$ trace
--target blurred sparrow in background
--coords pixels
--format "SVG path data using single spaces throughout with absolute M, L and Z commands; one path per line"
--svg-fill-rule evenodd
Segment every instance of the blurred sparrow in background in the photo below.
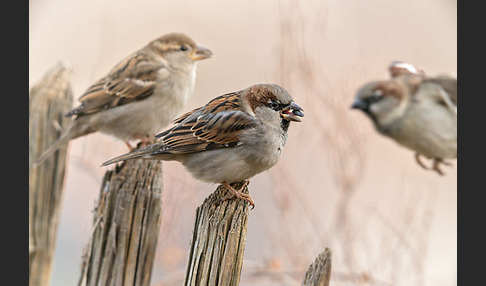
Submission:
M 274 166 L 279 159 L 287 139 L 287 131 L 291 121 L 300 122 L 304 114 L 302 108 L 294 102 L 290 94 L 277 84 L 257 84 L 240 91 L 229 93 L 215 98 L 205 105 L 187 113 L 175 120 L 175 126 L 157 135 L 160 140 L 146 147 L 117 157 L 102 164 L 104 166 L 121 161 L 138 158 L 164 160 L 173 160 L 181 162 L 193 176 L 203 181 L 213 183 L 222 183 L 229 191 L 224 199 L 230 198 L 234 196 L 247 201 L 254 207 L 254 202 L 250 196 L 242 192 L 243 188 L 248 184 L 250 178 Z M 246 182 L 238 191 L 229 184 L 242 181 Z
M 79 99 L 81 103 L 78 107 L 69 112 L 66 116 L 76 116 L 69 128 L 63 132 L 59 139 L 52 145 L 37 159 L 35 164 L 39 164 L 58 149 L 62 144 L 78 137 L 99 131 L 106 134 L 112 135 L 126 142 L 131 150 L 130 140 L 140 139 L 145 145 L 158 132 L 173 120 L 183 108 L 194 89 L 196 73 L 196 61 L 209 58 L 212 54 L 210 50 L 197 44 L 186 35 L 178 33 L 172 33 L 163 36 L 151 42 L 119 63 L 104 77 L 92 85 Z
M 391 80 L 374 81 L 366 84 L 359 89 L 354 102 L 351 107 L 362 110 L 371 120 L 379 133 L 393 139 L 398 143 L 416 152 L 417 163 L 424 168 L 428 169 L 420 159 L 422 155 L 433 160 L 432 169 L 443 175 L 440 164 L 450 165 L 443 159 L 457 158 L 457 110 L 456 106 L 457 88 L 457 81 L 447 79 L 447 84 L 443 83 L 441 78 L 430 78 L 410 65 L 400 65 L 398 69 L 396 64 L 389 69 L 392 76 Z

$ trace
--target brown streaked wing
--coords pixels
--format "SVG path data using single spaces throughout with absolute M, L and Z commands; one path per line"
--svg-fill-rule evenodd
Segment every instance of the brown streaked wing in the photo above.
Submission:
M 105 77 L 94 84 L 80 97 L 81 105 L 70 112 L 65 116 L 79 115 L 85 115 L 94 113 L 145 98 L 153 94 L 157 78 L 157 71 L 164 66 L 159 63 L 150 62 L 146 55 L 140 54 L 135 54 L 120 63 Z
M 205 106 L 195 110 L 189 114 L 184 114 L 184 119 L 180 120 L 178 124 L 172 128 L 156 136 L 163 139 L 164 145 L 158 150 L 152 154 L 183 154 L 237 146 L 242 143 L 239 141 L 241 132 L 254 127 L 256 123 L 256 119 L 239 109 L 239 98 L 233 94 L 229 94 L 214 99 Z M 224 100 L 224 96 L 228 96 L 229 100 Z
M 176 124 L 180 123 L 188 117 L 194 113 L 199 111 L 207 113 L 216 113 L 221 111 L 230 110 L 238 110 L 241 106 L 239 102 L 239 95 L 236 93 L 229 93 L 224 95 L 217 97 L 213 99 L 208 103 L 204 106 L 195 109 L 186 113 L 175 119 L 173 123 Z M 155 137 L 162 137 L 160 134 Z
M 233 110 L 238 111 L 236 110 L 241 110 L 240 97 L 241 96 L 237 93 L 233 92 L 234 93 L 228 93 L 217 97 L 213 99 L 209 102 L 203 107 L 203 112 L 207 114 L 215 114 L 219 112 Z
M 198 111 L 204 107 L 200 107 L 195 109 L 194 109 L 191 111 L 190 111 L 175 119 L 173 123 L 176 124 L 178 124 L 185 120 L 185 119 L 194 113 Z M 162 137 L 160 136 L 159 136 L 160 134 L 156 136 L 157 137 Z

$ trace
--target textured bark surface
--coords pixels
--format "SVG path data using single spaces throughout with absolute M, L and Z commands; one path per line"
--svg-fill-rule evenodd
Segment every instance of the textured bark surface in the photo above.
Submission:
M 237 285 L 239 284 L 243 260 L 246 238 L 249 210 L 249 204 L 245 201 L 235 198 L 223 201 L 220 199 L 225 195 L 227 191 L 223 186 L 219 186 L 196 210 L 196 217 L 186 273 L 184 285 Z M 231 185 L 238 190 L 241 187 L 242 183 L 236 183 Z M 248 193 L 247 186 L 243 191 Z
M 60 131 L 70 123 L 70 119 L 63 116 L 72 108 L 72 93 L 71 84 L 72 70 L 65 64 L 60 63 L 47 72 L 43 79 L 32 88 L 29 94 L 29 285 L 49 285 L 59 219 L 61 204 L 63 197 L 64 175 L 65 175 L 67 146 L 62 147 L 43 163 L 36 166 L 32 164 L 38 156 L 60 136 Z
M 328 286 L 330 282 L 331 272 L 332 256 L 330 248 L 326 248 L 316 259 L 310 266 L 305 274 L 303 281 L 301 285 L 306 286 Z
M 94 212 L 93 230 L 84 254 L 82 269 L 79 285 L 150 285 L 150 281 L 161 222 L 162 170 L 162 162 L 153 160 L 130 160 L 105 173 L 97 205 Z

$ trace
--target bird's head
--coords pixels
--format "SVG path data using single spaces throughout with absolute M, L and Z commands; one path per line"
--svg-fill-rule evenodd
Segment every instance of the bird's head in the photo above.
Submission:
M 206 59 L 212 56 L 212 52 L 207 48 L 197 44 L 190 38 L 184 34 L 180 33 L 172 33 L 163 36 L 155 40 L 149 44 L 156 52 L 164 58 L 169 61 L 194 62 L 201 60 Z
M 302 122 L 301 118 L 304 117 L 303 108 L 298 105 L 293 99 L 291 95 L 281 86 L 274 84 L 256 84 L 242 91 L 247 99 L 248 100 L 248 104 L 256 117 L 266 122 L 279 122 L 285 130 L 288 128 L 290 122 Z
M 355 100 L 351 106 L 354 109 L 358 109 L 362 111 L 371 118 L 377 127 L 386 125 L 394 121 L 403 115 L 407 106 L 410 92 L 405 82 L 397 79 L 390 79 L 392 80 L 374 81 L 363 85 L 358 91 L 356 95 Z

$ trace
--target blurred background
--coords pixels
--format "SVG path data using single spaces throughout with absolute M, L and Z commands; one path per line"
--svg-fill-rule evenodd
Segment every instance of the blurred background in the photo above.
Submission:
M 457 160 L 452 161 L 454 167 L 444 167 L 446 175 L 442 177 L 417 165 L 412 152 L 377 134 L 370 122 L 362 113 L 350 109 L 357 88 L 367 81 L 388 78 L 387 67 L 393 59 L 409 62 L 425 70 L 428 74 L 457 73 L 457 2 L 452 0 L 406 1 L 369 0 L 248 1 L 197 0 L 161 1 L 29 0 L 29 88 L 60 60 L 68 62 L 74 71 L 73 89 L 76 99 L 96 80 L 105 75 L 118 61 L 161 35 L 172 32 L 182 32 L 213 51 L 213 57 L 198 64 L 195 92 L 184 110 L 190 110 L 221 94 L 242 89 L 256 83 L 276 83 L 282 85 L 305 110 L 306 116 L 302 123 L 292 124 L 286 148 L 278 164 L 270 170 L 253 178 L 250 185 L 250 192 L 257 205 L 250 215 L 241 285 L 299 285 L 308 267 L 327 246 L 333 251 L 331 285 L 457 285 Z M 103 162 L 128 150 L 124 143 L 106 135 L 93 134 L 70 142 L 64 197 L 51 282 L 53 286 L 75 285 L 80 277 L 82 252 L 90 235 L 92 215 L 105 169 L 98 166 Z M 196 181 L 179 163 L 167 162 L 164 166 L 163 215 L 152 279 L 152 285 L 182 285 L 196 208 L 217 186 Z

